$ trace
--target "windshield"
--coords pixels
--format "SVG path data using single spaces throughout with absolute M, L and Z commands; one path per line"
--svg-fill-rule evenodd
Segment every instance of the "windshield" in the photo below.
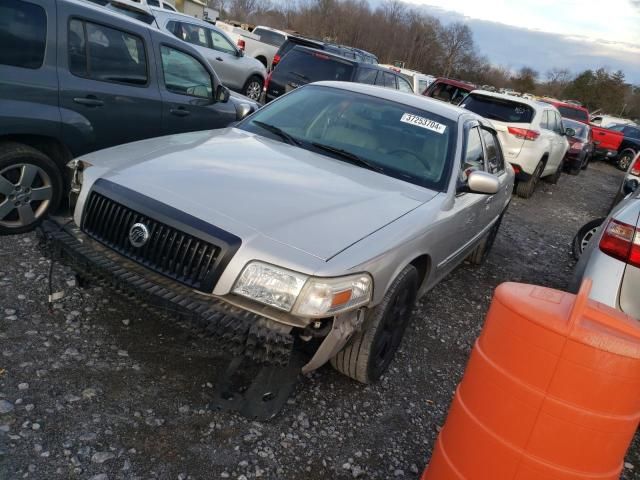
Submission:
M 314 85 L 310 85 L 298 89 L 269 104 L 239 124 L 238 128 L 285 142 L 362 167 L 378 171 L 383 174 L 435 190 L 445 191 L 447 185 L 455 148 L 456 125 L 453 121 L 426 111 L 392 101 L 341 89 Z
M 499 98 L 486 96 L 478 95 L 472 93 L 459 105 L 483 117 L 493 120 L 510 123 L 531 123 L 534 116 L 534 112 L 532 108 L 525 104 Z
M 577 120 L 583 122 L 589 122 L 589 116 L 585 111 L 565 106 L 557 106 L 558 109 L 562 117 Z

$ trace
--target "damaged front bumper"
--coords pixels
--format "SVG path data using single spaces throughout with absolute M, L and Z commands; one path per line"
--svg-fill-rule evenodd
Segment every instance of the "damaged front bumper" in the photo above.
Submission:
M 53 218 L 44 221 L 41 226 L 41 232 L 50 255 L 68 265 L 82 277 L 99 284 L 108 287 L 149 308 L 175 317 L 190 329 L 215 338 L 219 346 L 236 357 L 245 357 L 259 363 L 270 365 L 285 365 L 289 363 L 294 344 L 311 340 L 308 329 L 300 329 L 212 295 L 206 295 L 150 270 L 106 247 L 87 236 L 68 218 Z M 331 325 L 315 352 L 302 368 L 302 372 L 308 372 L 321 366 L 341 350 L 364 321 L 364 308 L 336 316 L 331 321 Z

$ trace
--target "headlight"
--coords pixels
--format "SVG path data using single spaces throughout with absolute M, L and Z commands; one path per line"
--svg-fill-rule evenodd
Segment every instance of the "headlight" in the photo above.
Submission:
M 371 277 L 367 274 L 359 274 L 334 278 L 323 278 L 309 277 L 305 275 L 261 262 L 251 262 L 244 269 L 240 275 L 233 289 L 233 293 L 243 296 L 264 304 L 304 317 L 324 317 L 350 310 L 369 303 L 372 297 L 373 283 Z

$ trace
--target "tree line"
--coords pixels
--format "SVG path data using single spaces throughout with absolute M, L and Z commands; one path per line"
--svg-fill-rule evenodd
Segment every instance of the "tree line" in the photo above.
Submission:
M 480 86 L 489 85 L 499 88 L 512 88 L 518 91 L 580 101 L 592 111 L 599 109 L 607 113 L 640 119 L 640 87 L 628 84 L 622 71 L 610 72 L 603 68 L 572 74 L 568 69 L 554 68 L 542 74 L 526 66 L 516 72 L 504 67 L 492 64 L 476 47 L 471 30 L 466 24 L 459 22 L 444 24 L 438 19 L 399 0 L 387 0 L 374 8 L 365 0 L 208 0 L 211 6 L 219 11 L 221 18 L 295 31 L 312 37 L 352 46 L 374 53 L 382 63 L 404 62 L 406 67 L 437 76 L 462 79 Z

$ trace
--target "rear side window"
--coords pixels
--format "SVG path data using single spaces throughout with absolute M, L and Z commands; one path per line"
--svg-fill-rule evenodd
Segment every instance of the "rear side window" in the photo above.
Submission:
M 46 15 L 43 8 L 31 3 L 15 0 L 1 0 L 0 5 L 0 64 L 9 65 L 23 68 L 34 69 L 40 68 L 43 62 L 46 42 Z
M 562 116 L 567 118 L 576 120 L 584 122 L 589 122 L 589 118 L 587 112 L 582 110 L 564 106 L 559 106 L 557 107 Z
M 398 83 L 398 89 L 403 92 L 412 93 L 414 93 L 410 83 L 403 78 L 402 77 L 398 77 L 397 79 Z
M 139 37 L 116 29 L 74 19 L 69 24 L 69 40 L 68 44 L 69 52 L 69 70 L 75 75 L 101 81 L 121 83 L 139 86 L 146 85 L 148 80 L 146 57 L 143 40 Z
M 288 73 L 292 76 L 305 81 L 308 83 L 325 80 L 348 81 L 352 78 L 354 66 L 348 63 L 343 62 L 318 52 L 308 53 L 294 50 L 282 59 L 274 73 Z
M 497 140 L 493 133 L 483 129 L 481 133 L 484 141 L 486 156 L 489 172 L 493 174 L 499 174 L 503 172 L 505 168 L 500 148 Z
M 194 45 L 207 48 L 211 48 L 208 32 L 208 29 L 195 25 L 187 23 L 180 23 L 178 27 L 179 29 L 178 33 L 173 33 L 183 40 Z
M 396 79 L 394 75 L 390 73 L 384 72 L 383 75 L 384 85 L 382 85 L 386 88 L 395 89 L 397 89 L 396 83 Z
M 377 70 L 366 68 L 362 68 L 357 71 L 355 82 L 374 85 L 376 80 Z
M 461 107 L 465 108 L 483 117 L 493 120 L 510 123 L 531 123 L 534 116 L 534 110 L 528 105 L 499 98 L 471 94 L 462 102 Z

